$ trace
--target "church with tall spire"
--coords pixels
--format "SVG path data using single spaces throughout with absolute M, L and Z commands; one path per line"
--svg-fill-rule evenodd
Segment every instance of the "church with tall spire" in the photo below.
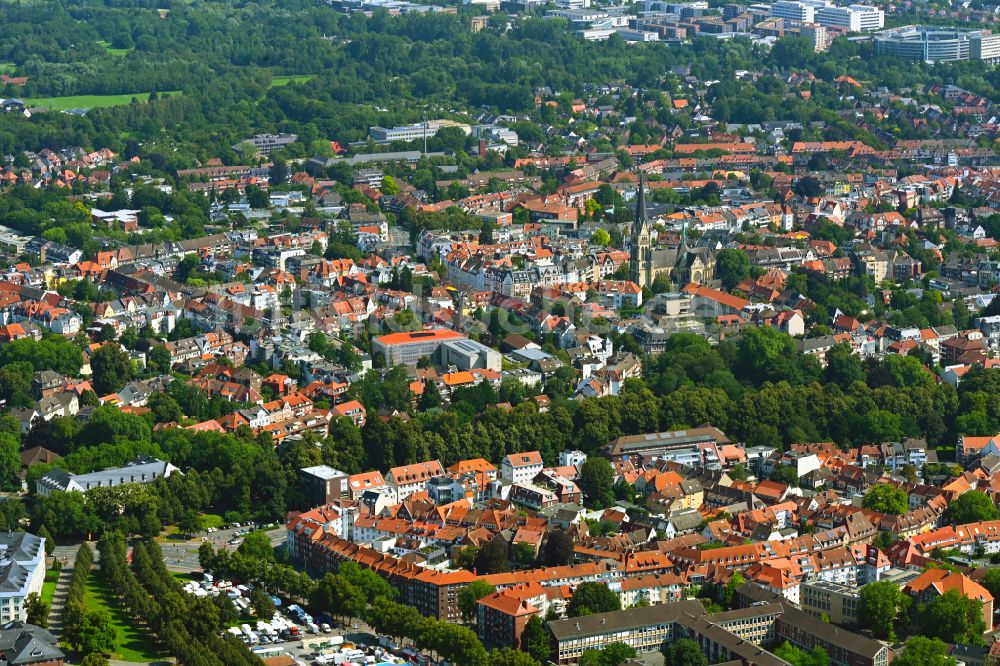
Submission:
M 691 248 L 687 243 L 686 224 L 682 231 L 680 245 L 675 248 L 655 248 L 655 235 L 649 221 L 645 200 L 645 174 L 640 170 L 637 189 L 636 207 L 630 242 L 630 279 L 641 287 L 649 287 L 659 275 L 664 274 L 674 285 L 681 287 L 691 282 L 704 284 L 714 280 L 716 262 L 714 249 L 705 247 Z

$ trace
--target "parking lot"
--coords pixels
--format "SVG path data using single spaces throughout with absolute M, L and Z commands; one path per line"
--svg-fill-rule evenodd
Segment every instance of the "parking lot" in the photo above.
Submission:
M 248 529 L 241 526 L 222 529 L 211 532 L 202 531 L 192 539 L 167 538 L 161 544 L 164 557 L 168 569 L 180 573 L 189 573 L 202 571 L 198 560 L 198 549 L 204 541 L 210 543 L 217 549 L 236 549 L 241 539 L 236 533 Z M 286 533 L 283 526 L 268 528 L 266 532 L 274 547 L 284 543 Z

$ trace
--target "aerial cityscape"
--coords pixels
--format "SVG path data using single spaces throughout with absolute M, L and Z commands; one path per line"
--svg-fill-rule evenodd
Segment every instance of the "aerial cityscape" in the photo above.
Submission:
M 690 0 L 287 0 L 283 3 L 206 0 L 5 0 L 0 17 L 0 666 L 392 666 L 997 666 L 1000 661 L 1000 210 L 1000 1 Z

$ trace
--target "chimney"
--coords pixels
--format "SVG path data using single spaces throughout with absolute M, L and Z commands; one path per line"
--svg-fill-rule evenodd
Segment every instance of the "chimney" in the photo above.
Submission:
M 479 138 L 478 149 L 479 156 L 482 160 L 486 158 L 486 151 L 487 153 L 486 147 L 487 145 L 486 140 L 481 138 L 480 140 Z

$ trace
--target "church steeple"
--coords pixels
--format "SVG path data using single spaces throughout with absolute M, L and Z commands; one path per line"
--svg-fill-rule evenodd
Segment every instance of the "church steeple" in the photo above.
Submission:
M 648 260 L 646 256 L 649 244 L 649 237 L 648 216 L 645 203 L 645 185 L 644 172 L 639 171 L 635 217 L 633 224 L 631 242 L 631 280 L 641 286 L 645 285 L 645 265 Z

